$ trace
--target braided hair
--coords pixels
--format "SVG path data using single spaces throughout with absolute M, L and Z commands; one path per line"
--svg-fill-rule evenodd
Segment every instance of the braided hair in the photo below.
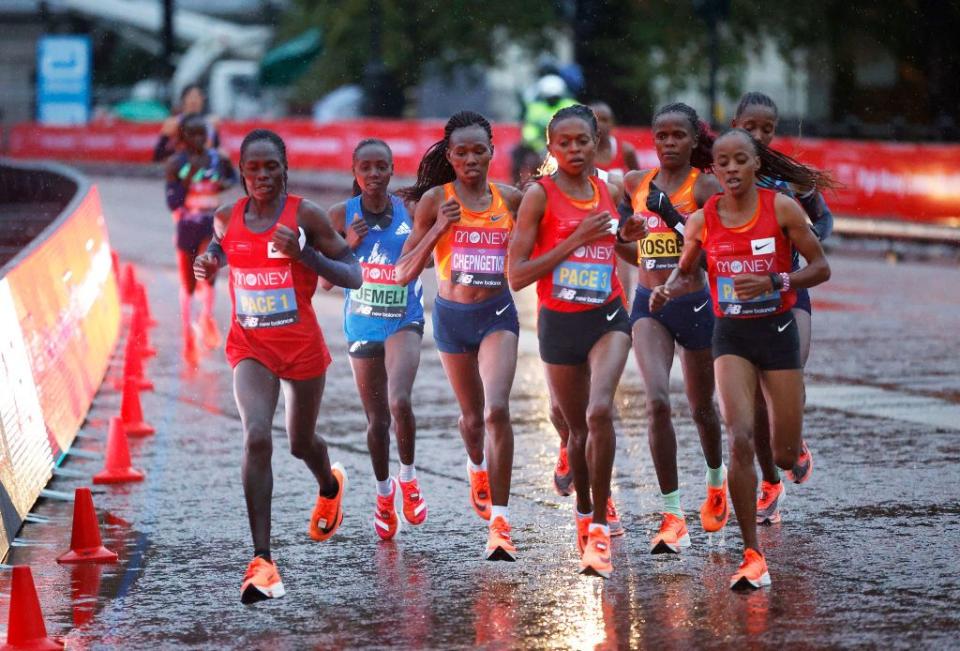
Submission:
M 682 115 L 689 121 L 691 128 L 691 135 L 696 143 L 691 152 L 690 164 L 704 172 L 710 172 L 713 163 L 712 148 L 715 137 L 707 124 L 700 119 L 695 109 L 682 102 L 668 104 L 660 108 L 653 116 L 653 122 L 665 114 L 678 113 Z
M 804 187 L 815 187 L 819 189 L 836 188 L 837 184 L 829 173 L 802 164 L 794 159 L 771 148 L 767 147 L 751 136 L 749 132 L 741 128 L 731 128 L 726 130 L 714 140 L 718 143 L 721 139 L 735 135 L 748 141 L 752 146 L 761 163 L 757 174 L 758 180 L 771 184 L 780 181 L 791 183 Z
M 589 126 L 595 141 L 599 138 L 599 127 L 595 112 L 589 107 L 581 103 L 559 109 L 553 116 L 548 124 L 546 131 L 546 141 L 549 148 L 550 135 L 556 122 L 572 118 L 582 119 Z M 538 170 L 537 178 L 551 175 L 557 171 L 558 167 L 556 159 L 548 152 Z
M 488 120 L 481 114 L 467 110 L 456 112 L 450 117 L 445 126 L 443 139 L 433 144 L 426 152 L 422 158 L 418 168 L 417 179 L 414 185 L 398 190 L 397 195 L 406 200 L 419 201 L 426 192 L 434 187 L 443 185 L 456 179 L 456 174 L 446 155 L 449 146 L 450 136 L 455 130 L 472 126 L 480 126 L 486 133 L 492 148 L 493 140 L 492 128 Z
M 374 145 L 379 146 L 386 150 L 391 164 L 393 160 L 392 151 L 388 144 L 384 140 L 377 138 L 365 138 L 358 143 L 352 153 L 352 160 L 355 165 L 359 151 L 365 147 Z M 355 177 L 353 183 L 353 196 L 361 195 L 362 191 Z
M 773 99 L 764 93 L 756 91 L 751 91 L 744 94 L 741 98 L 735 113 L 735 119 L 739 119 L 747 107 L 755 105 L 770 108 L 773 112 L 775 119 L 779 117 L 778 109 Z
M 281 137 L 276 133 L 270 130 L 264 129 L 254 129 L 245 136 L 241 144 L 240 151 L 240 163 L 242 164 L 247 148 L 253 143 L 261 141 L 266 141 L 272 143 L 277 149 L 280 155 L 281 162 L 283 169 L 283 184 L 282 191 L 286 193 L 288 176 L 287 172 L 288 168 L 287 158 L 285 144 Z M 240 182 L 245 194 L 249 195 L 242 172 L 240 175 Z

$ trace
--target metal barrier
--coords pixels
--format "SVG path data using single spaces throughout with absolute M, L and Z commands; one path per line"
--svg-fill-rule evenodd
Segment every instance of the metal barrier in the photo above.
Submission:
M 55 164 L 29 164 L 0 159 L 0 288 L 0 516 L 0 557 L 5 555 L 24 518 L 51 477 L 52 470 L 72 444 L 105 374 L 119 333 L 121 311 L 106 225 L 97 189 L 75 171 Z

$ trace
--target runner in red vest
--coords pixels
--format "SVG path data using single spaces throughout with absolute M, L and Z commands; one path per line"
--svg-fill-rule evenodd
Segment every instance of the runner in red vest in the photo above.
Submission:
M 325 212 L 313 203 L 287 193 L 287 165 L 284 141 L 273 132 L 259 129 L 249 132 L 242 143 L 240 158 L 241 180 L 247 196 L 216 211 L 214 239 L 205 253 L 197 258 L 194 268 L 197 278 L 207 278 L 228 264 L 233 316 L 226 344 L 226 356 L 234 371 L 234 392 L 244 431 L 242 476 L 254 546 L 254 557 L 249 565 L 240 592 L 244 603 L 283 596 L 284 588 L 270 553 L 270 514 L 273 478 L 271 469 L 273 417 L 282 387 L 287 411 L 287 431 L 293 456 L 303 460 L 318 482 L 319 491 L 307 531 L 315 541 L 330 539 L 343 520 L 342 501 L 348 478 L 340 464 L 330 465 L 326 443 L 315 431 L 330 357 L 311 303 L 320 275 L 333 284 L 356 289 L 362 285 L 361 267 L 343 238 L 335 231 Z
M 831 187 L 831 179 L 763 146 L 742 129 L 734 129 L 717 138 L 713 148 L 714 170 L 725 192 L 714 196 L 687 220 L 684 245 L 678 270 L 665 285 L 656 286 L 649 301 L 652 312 L 698 283 L 701 252 L 706 252 L 708 278 L 716 320 L 712 345 L 720 408 L 730 440 L 729 488 L 745 546 L 743 562 L 730 581 L 731 589 L 754 588 L 770 585 L 770 577 L 757 539 L 756 506 L 757 473 L 754 464 L 754 434 L 758 380 L 767 401 L 774 459 L 779 467 L 789 470 L 800 455 L 804 391 L 798 327 L 790 311 L 796 301 L 796 289 L 815 286 L 830 278 L 830 269 L 819 242 L 807 224 L 803 209 L 795 200 L 771 190 L 757 188 L 757 181 L 770 177 L 821 187 Z M 809 261 L 805 268 L 792 272 L 792 252 L 794 248 Z
M 577 547 L 581 554 L 580 572 L 609 578 L 612 571 L 607 507 L 615 448 L 613 397 L 630 348 L 630 326 L 616 269 L 615 242 L 619 188 L 600 179 L 593 173 L 598 130 L 595 116 L 587 106 L 577 105 L 557 111 L 548 128 L 548 150 L 557 162 L 557 173 L 542 178 L 525 193 L 518 215 L 518 223 L 508 252 L 508 276 L 514 292 L 536 282 L 539 306 L 538 335 L 551 396 L 569 430 L 567 449 L 576 488 Z M 635 239 L 646 234 L 641 219 L 629 218 L 629 231 Z

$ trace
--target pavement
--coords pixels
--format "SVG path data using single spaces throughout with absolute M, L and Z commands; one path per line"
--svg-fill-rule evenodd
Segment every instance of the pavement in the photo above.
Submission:
M 533 297 L 529 289 L 518 297 L 525 321 L 511 406 L 516 442 L 510 509 L 520 559 L 513 564 L 482 561 L 486 529 L 470 508 L 454 398 L 441 369 L 428 326 L 413 401 L 418 424 L 417 466 L 431 515 L 423 528 L 403 530 L 393 543 L 380 543 L 372 528 L 375 487 L 365 444 L 365 422 L 345 352 L 339 294 L 319 294 L 313 303 L 335 360 L 329 371 L 319 429 L 350 475 L 343 526 L 329 543 L 314 544 L 305 533 L 316 485 L 305 467 L 288 453 L 281 404 L 274 422 L 273 548 L 288 594 L 282 599 L 249 607 L 239 604 L 239 585 L 252 552 L 239 472 L 241 434 L 229 369 L 220 350 L 206 353 L 197 372 L 186 372 L 181 362 L 172 227 L 157 178 L 94 177 L 100 189 L 113 244 L 124 260 L 136 263 L 160 325 L 151 334 L 159 354 L 147 367 L 157 391 L 142 395 L 146 417 L 159 431 L 155 437 L 131 442 L 134 464 L 148 473 L 144 484 L 93 488 L 107 546 L 121 554 L 118 565 L 68 570 L 52 560 L 68 546 L 71 504 L 43 498 L 16 540 L 8 564 L 31 563 L 50 631 L 76 649 L 508 648 L 944 648 L 954 646 L 960 629 L 960 492 L 957 469 L 960 458 L 960 269 L 955 265 L 891 262 L 875 257 L 833 255 L 831 283 L 814 291 L 814 337 L 809 374 L 805 437 L 817 458 L 813 479 L 803 486 L 788 485 L 783 524 L 760 529 L 774 585 L 750 594 L 731 593 L 726 582 L 740 561 L 740 538 L 734 518 L 719 535 L 702 533 L 696 514 L 703 495 L 703 460 L 678 376 L 672 387 L 681 493 L 694 545 L 677 558 L 652 557 L 647 546 L 658 524 L 659 496 L 646 440 L 643 387 L 634 361 L 630 359 L 616 398 L 620 416 L 613 490 L 628 535 L 613 542 L 614 577 L 609 581 L 578 576 L 571 499 L 556 496 L 550 480 L 559 442 L 548 420 L 546 388 L 531 324 Z M 101 468 L 107 419 L 118 412 L 120 395 L 105 383 L 74 446 L 85 453 L 71 456 L 49 489 L 70 493 Z M 224 281 L 216 304 L 220 324 L 228 322 L 229 304 Z M 0 612 L 6 612 L 10 574 L 0 572 Z M 307 195 L 325 206 L 344 197 L 329 192 Z

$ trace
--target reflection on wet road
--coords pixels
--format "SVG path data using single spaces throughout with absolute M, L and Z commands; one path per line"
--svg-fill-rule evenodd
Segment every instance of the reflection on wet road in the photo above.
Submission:
M 417 465 L 431 517 L 420 530 L 403 529 L 394 543 L 379 543 L 372 529 L 374 485 L 365 446 L 365 425 L 340 334 L 339 296 L 320 296 L 314 301 L 336 361 L 329 373 L 320 427 L 351 479 L 343 528 L 329 543 L 315 544 L 305 534 L 314 485 L 306 469 L 288 454 L 280 409 L 274 424 L 274 550 L 288 593 L 281 601 L 241 607 L 237 591 L 251 550 L 239 475 L 240 432 L 228 368 L 220 351 L 204 356 L 199 372 L 185 376 L 180 362 L 170 225 L 158 181 L 99 179 L 113 239 L 123 258 L 139 261 L 160 323 L 152 338 L 160 353 L 148 368 L 158 391 L 143 394 L 144 408 L 158 435 L 132 442 L 133 458 L 148 474 L 144 485 L 94 489 L 107 546 L 121 553 L 118 566 L 68 569 L 52 562 L 69 539 L 70 505 L 46 500 L 36 511 L 50 522 L 25 526 L 11 562 L 32 564 L 51 633 L 67 634 L 72 648 L 211 648 L 280 649 L 386 647 L 423 648 L 604 648 L 947 646 L 955 644 L 960 596 L 960 493 L 956 471 L 960 460 L 959 271 L 834 257 L 834 282 L 815 293 L 814 339 L 806 436 L 817 458 L 814 479 L 803 486 L 788 485 L 783 524 L 760 529 L 773 580 L 773 588 L 746 595 L 729 593 L 726 582 L 739 560 L 739 536 L 734 522 L 712 538 L 701 531 L 696 515 L 703 489 L 703 463 L 681 385 L 673 385 L 682 499 L 694 545 L 679 558 L 651 557 L 646 550 L 656 527 L 659 500 L 645 435 L 642 387 L 632 359 L 621 386 L 614 491 L 628 534 L 614 542 L 615 575 L 609 582 L 577 576 L 572 499 L 555 496 L 550 479 L 559 443 L 547 417 L 546 393 L 533 331 L 524 330 L 512 406 L 517 457 L 510 507 L 520 559 L 515 565 L 481 561 L 486 528 L 470 509 L 455 404 L 428 334 L 414 396 L 418 427 Z M 105 387 L 76 446 L 99 452 L 120 395 Z M 102 462 L 77 457 L 66 468 L 91 475 Z M 50 488 L 69 492 L 86 480 L 61 477 Z M 225 284 L 218 302 L 219 321 L 227 322 Z M 1 610 L 5 611 L 9 579 L 3 575 Z

